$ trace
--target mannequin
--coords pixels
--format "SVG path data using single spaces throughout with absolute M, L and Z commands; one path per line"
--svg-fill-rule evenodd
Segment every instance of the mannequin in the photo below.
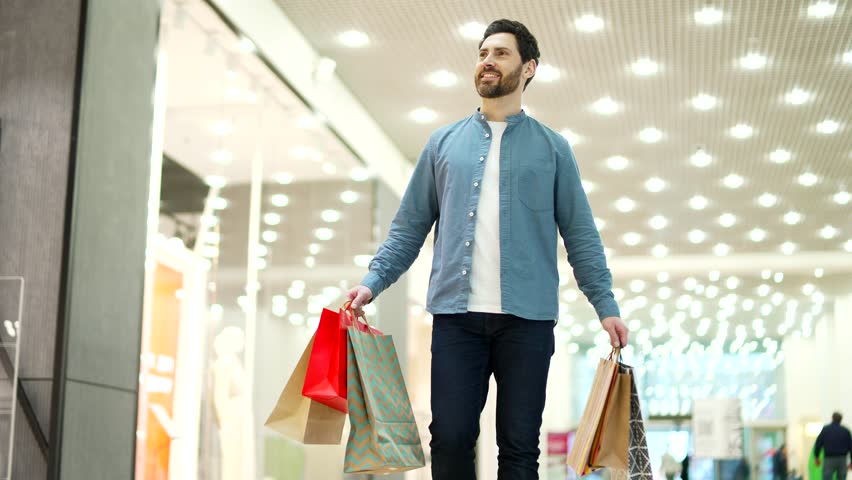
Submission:
M 239 356 L 244 346 L 244 333 L 239 327 L 227 326 L 214 339 L 214 348 L 216 359 L 212 367 L 213 375 L 214 409 L 218 427 L 221 454 L 220 479 L 230 479 L 253 478 L 254 466 L 253 418 L 249 392 L 245 391 L 244 370 Z

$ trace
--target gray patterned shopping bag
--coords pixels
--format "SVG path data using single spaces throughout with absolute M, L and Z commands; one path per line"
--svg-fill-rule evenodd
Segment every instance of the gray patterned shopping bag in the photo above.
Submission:
M 652 480 L 653 474 L 649 456 L 646 435 L 640 407 L 640 402 L 633 368 L 620 362 L 618 369 L 620 374 L 629 374 L 631 379 L 631 390 L 630 429 L 628 464 L 629 480 Z

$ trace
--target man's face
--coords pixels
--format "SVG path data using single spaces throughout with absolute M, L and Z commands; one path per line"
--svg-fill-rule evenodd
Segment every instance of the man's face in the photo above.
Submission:
M 497 33 L 486 38 L 480 49 L 474 77 L 475 84 L 478 94 L 484 98 L 497 98 L 514 93 L 521 87 L 521 82 L 527 79 L 523 77 L 524 67 L 517 46 L 517 42 L 514 35 L 507 33 Z

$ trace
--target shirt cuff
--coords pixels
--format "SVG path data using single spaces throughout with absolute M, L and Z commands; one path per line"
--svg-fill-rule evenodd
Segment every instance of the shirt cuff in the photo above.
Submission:
M 598 316 L 601 321 L 606 318 L 611 317 L 620 317 L 620 312 L 619 307 L 617 303 L 612 297 L 609 297 L 599 302 L 594 306 Z
M 384 280 L 374 271 L 370 271 L 362 280 L 360 284 L 370 289 L 373 295 L 371 302 L 383 291 L 386 287 Z

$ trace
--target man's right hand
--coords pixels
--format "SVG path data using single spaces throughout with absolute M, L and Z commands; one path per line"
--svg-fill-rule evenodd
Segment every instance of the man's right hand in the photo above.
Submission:
M 362 307 L 371 301 L 373 297 L 372 291 L 367 287 L 363 285 L 358 285 L 350 290 L 347 294 L 347 298 L 351 303 L 351 307 L 356 315 L 357 316 L 365 316 Z
M 815 466 L 819 467 L 821 464 L 821 462 L 819 458 L 817 456 L 815 459 Z

